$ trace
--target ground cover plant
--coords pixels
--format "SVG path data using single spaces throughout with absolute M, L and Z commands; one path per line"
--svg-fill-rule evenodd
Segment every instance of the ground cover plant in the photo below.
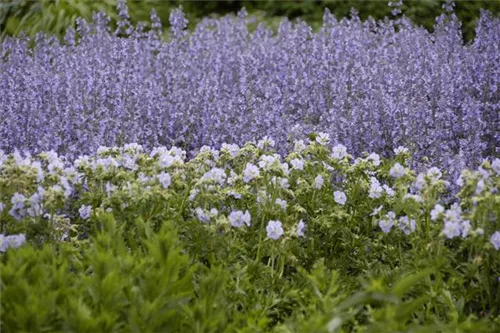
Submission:
M 361 22 L 357 16 L 338 21 L 326 10 L 322 29 L 315 33 L 307 24 L 283 21 L 277 34 L 261 25 L 249 33 L 250 19 L 243 10 L 237 16 L 205 20 L 190 34 L 182 10 L 171 12 L 171 35 L 165 40 L 159 19 L 153 12 L 151 25 L 131 25 L 126 6 L 120 2 L 118 28 L 111 30 L 107 16 L 98 13 L 91 24 L 80 20 L 76 31 L 68 30 L 63 43 L 53 36 L 6 38 L 0 42 L 0 331 L 11 332 L 500 332 L 500 130 L 498 82 L 500 75 L 500 20 L 483 11 L 474 41 L 464 45 L 450 1 L 431 34 L 403 17 L 397 4 L 392 20 Z
M 433 330 L 443 332 L 491 332 L 499 328 L 500 298 L 500 158 L 485 162 L 475 171 L 464 170 L 458 182 L 460 190 L 453 203 L 446 203 L 447 182 L 436 166 L 418 174 L 409 168 L 409 150 L 398 146 L 394 159 L 384 159 L 374 153 L 354 159 L 341 144 L 330 147 L 328 135 L 320 132 L 310 143 L 296 142 L 294 151 L 284 158 L 273 151 L 274 142 L 270 137 L 242 147 L 226 144 L 219 150 L 204 146 L 194 158 L 186 161 L 186 152 L 178 148 L 158 147 L 149 152 L 136 143 L 114 148 L 101 147 L 94 156 L 82 156 L 73 163 L 52 151 L 33 156 L 17 153 L 0 156 L 0 186 L 1 250 L 2 329 L 6 331 L 64 331 L 87 332 L 133 331 L 252 332 L 392 332 Z

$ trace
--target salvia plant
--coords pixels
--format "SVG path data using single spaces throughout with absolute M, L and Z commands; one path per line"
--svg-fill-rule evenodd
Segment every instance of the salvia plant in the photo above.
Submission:
M 156 147 L 150 150 L 136 143 L 117 147 L 99 147 L 94 153 L 73 159 L 50 150 L 34 155 L 17 152 L 0 155 L 0 239 L 1 327 L 4 331 L 141 332 L 400 332 L 419 331 L 454 332 L 491 332 L 500 329 L 500 158 L 484 160 L 476 170 L 463 169 L 457 181 L 458 191 L 449 202 L 450 183 L 444 179 L 443 170 L 434 166 L 416 173 L 410 164 L 410 151 L 398 146 L 390 159 L 374 153 L 356 156 L 341 143 L 330 147 L 328 133 L 317 133 L 308 140 L 297 140 L 287 156 L 275 152 L 276 141 L 269 136 L 243 146 L 223 143 L 220 149 L 204 145 L 191 159 L 181 147 Z
M 418 165 L 426 165 L 426 159 L 456 175 L 465 167 L 477 167 L 485 156 L 499 155 L 500 139 L 499 94 L 500 64 L 500 20 L 484 11 L 477 23 L 475 40 L 463 44 L 459 23 L 449 2 L 431 32 L 410 22 L 399 10 L 400 3 L 394 3 L 393 18 L 379 21 L 369 19 L 363 23 L 354 11 L 350 19 L 338 20 L 326 10 L 322 28 L 316 33 L 306 23 L 282 21 L 276 33 L 262 25 L 251 31 L 248 26 L 253 22 L 242 9 L 238 16 L 203 20 L 191 34 L 186 30 L 187 22 L 181 9 L 170 12 L 170 36 L 164 40 L 160 21 L 153 11 L 150 24 L 131 25 L 126 5 L 119 1 L 117 28 L 110 28 L 108 16 L 96 13 L 92 22 L 78 21 L 76 30 L 68 29 L 62 42 L 54 36 L 39 34 L 35 39 L 6 37 L 0 43 L 0 148 L 7 152 L 26 150 L 35 153 L 52 150 L 73 158 L 95 151 L 101 145 L 118 146 L 131 142 L 139 142 L 148 148 L 174 144 L 190 152 L 204 145 L 220 148 L 223 142 L 242 144 L 268 135 L 275 139 L 277 152 L 285 154 L 295 139 L 304 139 L 310 132 L 326 132 L 333 142 L 345 145 L 350 152 L 374 151 L 387 157 L 399 144 L 408 147 Z

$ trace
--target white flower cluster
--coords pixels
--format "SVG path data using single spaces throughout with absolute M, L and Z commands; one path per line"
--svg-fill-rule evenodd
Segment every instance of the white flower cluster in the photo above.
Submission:
M 228 217 L 229 221 L 233 227 L 239 228 L 243 226 L 244 224 L 250 227 L 251 221 L 251 217 L 249 212 L 247 209 L 244 213 L 240 210 L 236 210 L 231 212 Z
M 243 180 L 246 184 L 247 183 L 259 176 L 260 176 L 260 172 L 258 167 L 250 163 L 248 163 L 247 162 L 246 167 L 243 172 Z
M 201 178 L 201 181 L 207 183 L 215 183 L 221 186 L 223 186 L 226 180 L 226 174 L 225 170 L 220 168 L 214 167 L 203 175 Z
M 411 219 L 407 216 L 402 216 L 398 219 L 396 218 L 396 214 L 390 210 L 386 215 L 383 216 L 381 220 L 379 220 L 379 226 L 384 233 L 389 233 L 395 224 L 406 236 L 412 233 L 416 230 L 416 221 L 413 219 Z M 372 215 L 376 215 L 373 212 Z
M 306 148 L 303 141 L 295 141 L 296 151 L 286 158 L 263 149 L 273 147 L 274 141 L 268 137 L 259 141 L 260 151 L 250 144 L 241 149 L 236 145 L 224 144 L 220 151 L 207 146 L 200 148 L 200 155 L 185 163 L 186 151 L 174 147 L 170 149 L 164 147 L 154 148 L 149 155 L 138 144 L 129 144 L 122 148 L 101 147 L 96 157 L 81 156 L 72 164 L 54 152 L 41 153 L 38 161 L 30 155 L 15 152 L 7 156 L 0 152 L 0 171 L 21 168 L 29 175 L 31 192 L 17 188 L 1 199 L 0 206 L 0 218 L 6 218 L 12 224 L 27 218 L 31 221 L 45 218 L 52 210 L 49 205 L 57 202 L 57 210 L 80 220 L 89 220 L 103 211 L 124 209 L 137 203 L 134 198 L 143 198 L 161 192 L 162 201 L 181 195 L 186 208 L 195 218 L 204 223 L 227 221 L 225 217 L 215 219 L 232 208 L 227 218 L 234 228 L 251 227 L 250 211 L 264 213 L 289 223 L 287 212 L 296 211 L 305 216 L 310 213 L 304 200 L 324 200 L 335 204 L 321 207 L 315 211 L 340 210 L 344 213 L 364 208 L 355 204 L 367 196 L 379 205 L 371 214 L 384 234 L 397 227 L 406 236 L 418 229 L 416 219 L 425 218 L 425 208 L 429 201 L 427 187 L 445 183 L 444 172 L 434 166 L 419 174 L 413 184 L 411 170 L 404 166 L 405 162 L 390 164 L 374 152 L 351 163 L 346 147 L 340 144 L 334 146 L 330 156 L 324 154 L 330 138 L 321 134 Z M 475 171 L 464 171 L 459 180 L 472 195 L 472 206 L 463 200 L 464 214 L 460 205 L 456 203 L 447 209 L 438 202 L 429 213 L 435 230 L 440 230 L 447 239 L 483 234 L 485 230 L 478 228 L 473 231 L 472 224 L 481 226 L 474 214 L 475 207 L 481 205 L 481 200 L 498 195 L 500 162 L 498 158 L 490 162 L 486 161 Z M 280 220 L 270 220 L 266 228 L 268 238 L 278 240 L 284 235 L 284 226 Z M 308 227 L 301 219 L 289 234 L 303 238 Z M 383 212 L 385 206 L 393 206 L 398 213 L 402 195 L 403 203 L 412 207 L 398 217 L 394 211 Z M 500 249 L 500 231 L 485 236 L 496 249 Z M 323 160 L 315 160 L 315 152 L 321 152 Z M 212 197 L 222 200 L 222 204 L 208 201 Z M 395 153 L 403 154 L 407 152 L 402 148 Z M 441 187 L 436 187 L 439 199 Z M 222 212 L 215 208 L 201 208 L 219 206 Z M 97 191 L 92 200 L 87 198 Z M 97 198 L 101 203 L 94 203 Z
M 195 213 L 198 219 L 199 220 L 204 223 L 208 223 L 213 219 L 217 217 L 219 212 L 218 211 L 216 208 L 213 208 L 208 211 L 200 207 L 198 207 L 195 209 Z

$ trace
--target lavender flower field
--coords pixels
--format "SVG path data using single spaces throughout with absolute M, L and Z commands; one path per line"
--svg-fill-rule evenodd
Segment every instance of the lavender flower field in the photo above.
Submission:
M 154 11 L 150 23 L 132 26 L 125 3 L 118 2 L 120 20 L 115 28 L 103 13 L 95 14 L 93 23 L 79 20 L 76 30 L 68 29 L 63 41 L 40 33 L 33 41 L 25 37 L 6 37 L 0 41 L 0 332 L 474 332 L 500 332 L 500 18 L 483 10 L 473 42 L 464 44 L 451 1 L 447 3 L 432 32 L 411 23 L 396 7 L 392 19 L 362 21 L 355 15 L 339 20 L 325 10 L 323 27 L 317 32 L 303 22 L 282 21 L 277 31 L 256 23 L 243 9 L 235 16 L 204 20 L 190 33 L 182 9 L 171 12 L 168 37 Z

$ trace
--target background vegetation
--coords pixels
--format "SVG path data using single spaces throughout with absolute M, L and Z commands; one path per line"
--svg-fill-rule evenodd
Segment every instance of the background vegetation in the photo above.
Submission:
M 235 1 L 231 0 L 215 1 L 168 1 L 154 0 L 132 1 L 128 0 L 128 4 L 132 23 L 149 20 L 150 9 L 155 9 L 166 27 L 171 9 L 182 6 L 192 26 L 205 16 L 235 13 L 244 7 L 251 13 L 260 17 L 266 22 L 271 23 L 283 17 L 304 19 L 313 26 L 318 27 L 321 23 L 324 9 L 328 8 L 338 18 L 348 16 L 352 7 L 356 9 L 362 19 L 372 16 L 378 20 L 391 15 L 391 8 L 387 5 L 388 1 L 332 0 L 286 1 Z M 116 0 L 102 0 L 98 1 L 78 0 L 0 0 L 0 36 L 17 35 L 22 31 L 33 37 L 37 32 L 44 31 L 62 35 L 67 27 L 74 24 L 77 17 L 82 17 L 90 19 L 94 11 L 104 10 L 110 17 L 116 18 Z M 480 9 L 487 9 L 496 15 L 500 14 L 500 1 L 481 0 L 479 1 L 456 1 L 455 6 L 455 11 L 463 25 L 464 39 L 469 41 L 474 35 L 475 20 L 479 17 Z M 403 2 L 403 13 L 416 23 L 432 30 L 435 19 L 441 12 L 444 1 L 430 0 L 419 0 Z

